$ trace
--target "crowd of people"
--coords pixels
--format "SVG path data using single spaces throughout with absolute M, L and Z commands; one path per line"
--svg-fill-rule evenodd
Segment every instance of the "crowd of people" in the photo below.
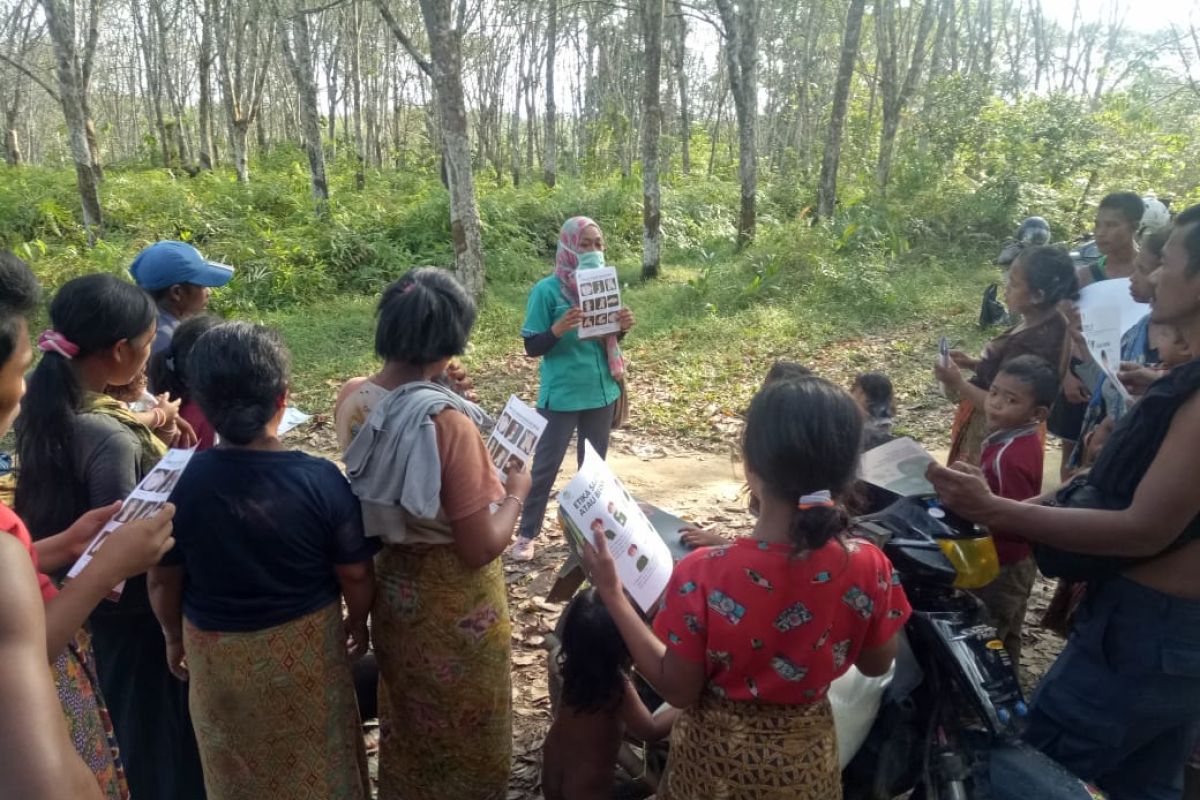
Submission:
M 344 383 L 333 416 L 345 466 L 285 446 L 278 435 L 290 388 L 290 353 L 272 329 L 205 315 L 209 292 L 234 274 L 182 242 L 156 242 L 132 264 L 133 283 L 100 273 L 70 280 L 54 293 L 36 367 L 30 329 L 41 291 L 27 264 L 0 252 L 0 432 L 15 427 L 18 464 L 14 509 L 0 504 L 0 682 L 0 781 L 5 796 L 28 798 L 296 798 L 364 800 L 372 795 L 352 664 L 371 650 L 378 664 L 379 798 L 505 798 L 512 760 L 511 633 L 502 558 L 532 559 L 554 481 L 573 437 L 604 454 L 625 393 L 621 342 L 636 320 L 623 308 L 616 335 L 580 338 L 578 272 L 604 265 L 604 234 L 592 219 L 573 217 L 560 230 L 554 272 L 532 288 L 521 334 L 526 355 L 542 362 L 538 410 L 548 421 L 529 472 L 514 461 L 497 474 L 480 433 L 490 424 L 458 359 L 467 350 L 476 304 L 445 271 L 414 269 L 387 288 L 379 302 L 374 345 L 381 369 Z M 927 474 L 945 506 L 993 532 L 1001 567 L 998 579 L 977 592 L 1017 666 L 1029 594 L 1040 569 L 1072 579 L 1060 587 L 1069 642 L 1033 699 L 1027 740 L 1117 800 L 1180 798 L 1185 765 L 1200 735 L 1200 469 L 1193 452 L 1200 429 L 1200 205 L 1181 212 L 1166 230 L 1139 233 L 1132 194 L 1118 192 L 1101 202 L 1096 228 L 1104 262 L 1078 272 L 1066 251 L 1039 243 L 1020 249 L 1009 270 L 1005 300 L 1016 322 L 975 357 L 955 350 L 934 372 L 958 403 L 950 463 Z M 749 407 L 741 446 L 754 532 L 732 541 L 713 531 L 689 531 L 695 551 L 679 562 L 650 621 L 626 597 L 602 531 L 582 549 L 591 584 L 564 612 L 562 702 L 544 745 L 543 792 L 550 800 L 610 797 L 615 750 L 626 731 L 647 740 L 671 736 L 671 755 L 659 798 L 840 798 L 841 785 L 829 685 L 853 666 L 869 677 L 889 671 L 912 607 L 882 550 L 849 534 L 861 451 L 891 440 L 895 404 L 887 375 L 864 372 L 847 391 L 793 363 L 776 363 Z M 1081 285 L 1123 276 L 1152 310 L 1124 337 L 1119 392 L 1090 361 L 1073 304 Z M 197 449 L 160 513 L 121 526 L 74 579 L 58 580 L 171 446 Z M 1064 489 L 1042 494 L 1047 428 L 1064 442 Z M 629 676 L 633 666 L 673 708 L 656 714 L 644 705 Z M 104 600 L 124 580 L 119 602 Z

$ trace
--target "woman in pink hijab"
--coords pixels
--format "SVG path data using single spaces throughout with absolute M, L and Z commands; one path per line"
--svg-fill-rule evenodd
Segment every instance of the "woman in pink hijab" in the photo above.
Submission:
M 518 538 L 510 552 L 515 561 L 533 558 L 535 537 L 540 533 L 550 492 L 572 438 L 578 432 L 579 462 L 583 460 L 585 440 L 602 456 L 606 455 L 616 402 L 621 395 L 625 366 L 619 342 L 635 323 L 634 314 L 619 302 L 617 280 L 604 267 L 604 237 L 598 225 L 589 218 L 578 216 L 565 221 L 558 240 L 554 273 L 536 284 L 530 294 L 522 332 L 527 356 L 541 359 L 538 409 L 548 424 L 537 446 L 531 474 L 533 485 L 522 516 Z M 617 330 L 605 332 L 615 314 Z

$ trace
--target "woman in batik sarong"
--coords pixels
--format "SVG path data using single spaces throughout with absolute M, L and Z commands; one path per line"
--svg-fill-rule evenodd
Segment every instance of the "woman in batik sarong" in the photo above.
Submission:
M 347 414 L 363 419 L 344 456 L 351 485 L 362 504 L 365 532 L 384 543 L 375 565 L 379 587 L 373 613 L 373 633 L 380 674 L 379 800 L 492 800 L 506 798 L 512 751 L 510 676 L 510 628 L 504 577 L 498 558 L 510 542 L 531 481 L 526 471 L 509 471 L 502 486 L 477 427 L 486 420 L 479 408 L 435 380 L 446 370 L 451 358 L 463 352 L 476 315 L 475 304 L 451 276 L 435 268 L 409 272 L 386 290 L 380 303 L 375 349 L 386 362 L 378 377 L 386 391 L 364 394 L 345 391 L 334 416 L 338 429 L 348 427 Z
M 842 797 L 836 736 L 827 692 L 831 682 L 854 665 L 867 675 L 883 675 L 894 661 L 899 631 L 912 611 L 886 557 L 874 545 L 846 537 L 849 519 L 841 503 L 855 480 L 863 422 L 861 413 L 850 395 L 818 377 L 769 383 L 755 398 L 748 413 L 743 448 L 748 485 L 760 508 L 754 533 L 724 546 L 698 549 L 676 565 L 651 631 L 624 593 L 604 537 L 596 535 L 583 554 L 593 582 L 617 624 L 639 671 L 671 705 L 684 709 L 673 730 L 669 764 L 657 796 L 662 800 L 695 800 L 718 797 L 734 800 L 829 800 Z
M 39 336 L 40 361 L 31 373 L 15 430 L 19 465 L 14 507 L 35 541 L 43 567 L 55 572 L 71 565 L 78 554 L 49 553 L 58 535 L 91 509 L 106 508 L 110 514 L 166 452 L 166 446 L 120 402 L 103 393 L 107 386 L 128 384 L 145 366 L 155 334 L 155 308 L 150 296 L 134 285 L 109 274 L 91 274 L 70 280 L 59 288 L 49 308 L 51 328 Z M 72 726 L 73 739 L 111 797 L 123 797 L 125 782 L 132 797 L 204 800 L 203 776 L 187 710 L 186 689 L 171 677 L 161 656 L 165 642 L 148 600 L 144 575 L 129 578 L 118 602 L 103 602 L 90 611 L 87 635 L 68 625 L 59 640 L 70 642 L 54 663 L 60 695 Z
M 171 496 L 177 508 L 174 533 L 178 544 L 149 576 L 152 604 L 165 633 L 168 668 L 189 685 L 189 699 L 209 800 L 367 800 L 370 790 L 350 660 L 365 653 L 369 643 L 367 620 L 374 594 L 372 561 L 379 544 L 364 537 L 359 506 L 335 463 L 284 447 L 277 435 L 288 393 L 288 355 L 276 333 L 248 323 L 228 323 L 204 333 L 190 351 L 188 380 L 198 404 L 221 438 L 218 447 L 196 454 L 178 479 Z M 349 613 L 343 620 L 342 599 Z

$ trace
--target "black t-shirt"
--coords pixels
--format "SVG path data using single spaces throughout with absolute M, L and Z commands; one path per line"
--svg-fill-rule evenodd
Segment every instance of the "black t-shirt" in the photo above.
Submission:
M 183 611 L 190 622 L 205 631 L 255 631 L 282 624 L 317 610 L 340 598 L 334 566 L 369 560 L 380 548 L 378 540 L 364 538 L 359 502 L 334 463 L 296 451 L 259 451 L 217 448 L 196 454 L 170 497 L 177 509 L 173 527 L 177 545 L 164 557 L 162 564 L 184 567 Z

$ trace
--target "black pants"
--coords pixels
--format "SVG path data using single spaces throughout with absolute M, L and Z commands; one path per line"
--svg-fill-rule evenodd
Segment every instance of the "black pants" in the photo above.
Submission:
M 109 710 L 132 797 L 144 800 L 205 800 L 205 789 L 201 764 L 188 709 L 188 684 L 174 678 L 167 669 L 164 639 L 158 622 L 148 608 L 139 613 L 93 614 L 91 620 L 92 638 L 102 692 Z M 127 582 L 126 592 L 138 592 L 135 582 L 145 585 L 145 577 L 139 576 Z
M 601 408 L 567 412 L 537 409 L 547 421 L 547 425 L 537 445 L 532 466 L 532 487 L 520 522 L 519 535 L 524 538 L 533 539 L 540 533 L 550 493 L 573 436 L 578 430 L 578 464 L 582 464 L 585 450 L 583 444 L 586 439 L 603 459 L 606 455 L 613 418 L 614 403 Z

